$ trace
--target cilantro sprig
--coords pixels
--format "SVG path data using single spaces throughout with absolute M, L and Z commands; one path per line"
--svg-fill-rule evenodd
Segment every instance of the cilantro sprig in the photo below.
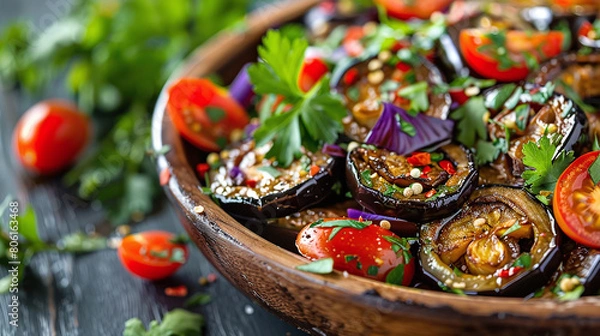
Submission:
M 253 135 L 258 146 L 262 146 L 273 140 L 273 144 L 266 157 L 275 158 L 279 166 L 289 166 L 293 160 L 301 155 L 302 146 L 310 150 L 317 150 L 320 145 L 334 142 L 342 128 L 341 119 L 346 115 L 346 111 L 340 99 L 329 91 L 329 77 L 325 76 L 308 92 L 303 92 L 299 86 L 299 77 L 308 43 L 306 39 L 301 37 L 292 39 L 283 35 L 279 30 L 269 30 L 263 40 L 263 44 L 257 49 L 261 61 L 249 67 L 248 72 L 256 93 L 264 95 L 275 94 L 280 95 L 284 98 L 282 104 L 291 105 L 290 111 L 279 111 L 266 118 Z
M 558 137 L 554 137 L 551 139 L 547 136 L 543 136 L 536 142 L 529 142 L 523 145 L 522 151 L 524 155 L 523 160 L 524 165 L 530 168 L 522 174 L 527 189 L 535 195 L 541 201 L 548 205 L 550 196 L 553 192 L 559 177 L 574 159 L 574 155 L 572 151 L 567 152 L 563 151 L 556 156 Z

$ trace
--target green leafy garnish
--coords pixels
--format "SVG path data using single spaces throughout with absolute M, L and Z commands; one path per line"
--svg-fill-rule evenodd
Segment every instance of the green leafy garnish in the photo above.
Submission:
M 523 160 L 524 165 L 531 168 L 523 172 L 522 176 L 525 181 L 527 189 L 535 195 L 543 191 L 552 193 L 554 190 L 559 177 L 562 173 L 574 159 L 573 151 L 566 152 L 562 152 L 554 158 L 557 148 L 556 141 L 551 140 L 548 136 L 543 136 L 537 142 L 529 142 L 523 145 L 522 151 L 524 155 Z
M 328 274 L 333 272 L 333 268 L 334 262 L 332 258 L 324 258 L 312 262 L 308 264 L 300 265 L 296 266 L 296 269 L 306 272 L 318 274 Z
M 360 221 L 349 219 L 342 219 L 340 220 L 336 220 L 326 221 L 320 220 L 310 225 L 311 228 L 334 228 L 330 234 L 327 240 L 332 240 L 342 228 L 353 228 L 361 230 L 373 223 L 370 221 Z
M 483 96 L 476 96 L 471 98 L 463 105 L 454 111 L 450 117 L 458 122 L 456 126 L 458 130 L 456 139 L 461 143 L 470 148 L 472 148 L 475 144 L 477 139 L 485 140 L 487 137 L 487 129 L 484 117 L 488 110 L 485 105 Z
M 255 169 L 262 172 L 263 172 L 269 175 L 274 179 L 280 176 L 281 176 L 281 172 L 276 169 L 276 168 L 269 166 L 262 166 Z
M 557 79 L 556 82 L 557 86 L 562 89 L 566 97 L 570 99 L 581 108 L 584 112 L 589 113 L 595 113 L 599 110 L 597 108 L 584 102 L 584 101 L 577 91 L 574 90 L 571 86 L 567 84 L 561 79 Z
M 399 264 L 387 274 L 385 281 L 387 283 L 397 285 L 402 285 L 403 280 L 404 276 L 404 264 Z
M 491 94 L 486 97 L 485 103 L 485 107 L 496 111 L 501 109 L 503 106 L 513 94 L 513 93 L 517 87 L 514 83 L 504 85 L 497 90 L 494 90 Z
M 444 291 L 450 293 L 456 294 L 460 296 L 466 296 L 466 295 L 463 290 L 459 289 L 452 288 L 446 285 L 441 282 L 437 282 L 438 286 Z
M 501 149 L 492 142 L 488 141 L 478 140 L 475 147 L 476 151 L 475 152 L 475 158 L 478 165 L 484 165 L 492 162 L 496 160 L 501 152 Z
M 346 255 L 345 258 L 346 263 L 351 262 L 353 260 L 357 259 L 357 256 L 355 255 Z
M 572 301 L 580 298 L 585 290 L 583 283 L 582 285 L 578 276 L 564 273 L 557 279 L 555 286 L 551 290 L 554 295 L 561 301 Z M 570 280 L 571 279 L 576 280 L 576 283 L 580 284 L 571 289 L 567 291 L 563 291 L 561 288 L 561 283 L 566 280 Z
M 588 172 L 592 180 L 595 185 L 599 183 L 600 181 L 600 156 L 598 156 L 590 166 L 588 169 Z
M 126 321 L 123 336 L 201 336 L 204 323 L 204 319 L 202 315 L 197 314 L 181 309 L 174 309 L 166 314 L 163 318 L 162 322 L 152 321 L 147 330 L 146 328 L 141 320 L 134 318 Z
M 518 221 L 519 220 L 515 220 L 514 224 L 504 232 L 501 236 L 501 238 L 505 237 L 518 230 L 522 227 L 521 226 Z
M 552 82 L 548 82 L 536 92 L 531 95 L 531 101 L 540 104 L 545 104 L 548 100 L 553 94 L 554 92 L 555 84 Z
M 516 124 L 519 130 L 524 131 L 527 126 L 528 119 L 530 111 L 530 107 L 529 104 L 522 104 L 517 106 L 514 112 L 515 112 Z
M 465 89 L 471 87 L 476 87 L 481 89 L 491 87 L 497 82 L 493 79 L 480 79 L 468 76 L 463 77 L 459 77 L 455 79 L 449 84 L 443 83 L 437 85 L 432 89 L 435 94 L 447 93 L 450 89 Z
M 368 187 L 372 187 L 373 185 L 371 177 L 371 170 L 367 169 L 368 170 L 365 170 L 360 173 L 361 179 L 362 179 L 364 184 Z
M 211 298 L 210 294 L 204 293 L 197 293 L 193 295 L 190 298 L 185 301 L 184 306 L 187 308 L 192 308 L 198 306 L 207 304 L 211 302 Z
M 368 267 L 367 271 L 367 275 L 372 276 L 377 276 L 377 275 L 379 271 L 379 267 L 375 266 L 376 265 L 372 265 Z
M 521 267 L 527 269 L 531 267 L 532 258 L 530 254 L 525 252 L 524 252 L 516 259 L 512 266 L 515 267 Z
M 302 146 L 315 151 L 318 146 L 324 143 L 333 143 L 342 129 L 341 120 L 346 114 L 346 110 L 339 98 L 330 92 L 329 85 L 329 80 L 327 76 L 321 80 L 308 92 L 303 92 L 299 86 L 299 77 L 308 43 L 305 38 L 290 39 L 277 30 L 270 30 L 263 39 L 263 43 L 257 50 L 262 61 L 254 64 L 247 69 L 256 94 L 278 94 L 284 97 L 282 104 L 288 104 L 293 107 L 288 111 L 268 117 L 254 133 L 257 146 L 262 146 L 273 140 L 273 144 L 266 156 L 275 159 L 280 166 L 287 167 L 299 155 Z
M 427 111 L 429 108 L 428 85 L 426 81 L 422 81 L 415 84 L 405 87 L 399 91 L 398 90 L 398 95 L 405 98 L 410 100 L 409 114 L 415 115 L 421 112 Z

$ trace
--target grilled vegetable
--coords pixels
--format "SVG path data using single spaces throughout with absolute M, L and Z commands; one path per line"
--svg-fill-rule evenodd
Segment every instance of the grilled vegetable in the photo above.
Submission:
M 557 227 L 551 214 L 525 191 L 514 188 L 495 186 L 476 190 L 459 213 L 452 217 L 421 226 L 420 239 L 421 243 L 420 258 L 424 273 L 434 281 L 450 288 L 471 294 L 526 295 L 545 283 L 559 265 L 561 256 L 558 246 Z
M 374 213 L 400 218 L 421 223 L 446 216 L 456 211 L 469 196 L 476 186 L 478 175 L 471 153 L 462 146 L 451 144 L 442 147 L 434 153 L 418 152 L 408 156 L 402 156 L 390 151 L 371 147 L 359 147 L 350 152 L 346 164 L 346 176 L 348 186 L 354 198 L 364 207 Z
M 536 142 L 545 135 L 557 141 L 555 156 L 562 152 L 566 152 L 576 148 L 582 134 L 586 133 L 587 120 L 580 108 L 571 100 L 562 95 L 553 92 L 554 87 L 551 82 L 542 87 L 528 84 L 524 86 L 508 85 L 491 90 L 486 93 L 486 106 L 493 117 L 492 121 L 488 125 L 489 136 L 494 142 L 503 144 L 500 155 L 491 165 L 480 170 L 481 184 L 503 184 L 515 186 L 523 185 L 522 175 L 525 170 L 523 149 L 524 145 L 530 142 Z
M 395 57 L 390 56 L 389 51 L 383 51 L 376 57 L 363 61 L 357 61 L 353 63 L 346 69 L 336 69 L 333 75 L 332 84 L 337 92 L 341 93 L 345 99 L 345 103 L 351 114 L 343 120 L 346 135 L 354 140 L 363 141 L 377 121 L 383 110 L 383 102 L 390 102 L 414 114 L 422 112 L 428 115 L 445 120 L 449 112 L 451 101 L 449 94 L 443 94 L 435 95 L 431 93 L 431 87 L 444 83 L 442 75 L 433 64 L 419 56 L 412 60 L 413 64 L 402 61 Z
M 248 141 L 237 146 L 221 152 L 222 163 L 210 172 L 210 190 L 213 196 L 220 204 L 222 208 L 233 216 L 255 218 L 261 221 L 265 219 L 286 216 L 302 210 L 314 205 L 325 199 L 332 193 L 332 189 L 341 173 L 342 160 L 333 158 L 321 152 L 313 153 L 303 150 L 303 155 L 289 166 L 284 168 L 273 166 L 274 159 L 267 159 L 266 154 L 271 148 L 270 144 L 255 149 L 254 141 Z

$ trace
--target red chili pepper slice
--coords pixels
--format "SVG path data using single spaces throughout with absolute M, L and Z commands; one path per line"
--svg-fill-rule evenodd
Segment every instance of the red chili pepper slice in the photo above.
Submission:
M 422 169 L 421 174 L 421 178 L 427 178 L 427 174 L 431 171 L 431 167 L 430 166 L 426 166 Z
M 448 174 L 453 175 L 456 173 L 456 170 L 453 164 L 448 160 L 443 160 L 439 162 L 439 166 L 447 172 Z
M 204 178 L 206 173 L 210 170 L 210 165 L 206 163 L 201 163 L 196 166 L 196 170 L 200 177 L 203 178 Z
M 426 194 L 425 192 L 425 197 L 428 198 L 430 198 L 436 194 L 438 192 L 434 189 L 429 190 Z
M 245 182 L 247 186 L 251 188 L 255 188 L 257 184 L 257 181 L 255 180 L 249 179 L 248 178 Z
M 415 152 L 417 153 L 413 153 L 413 155 L 407 158 L 407 162 L 413 166 L 421 167 L 424 166 L 431 164 L 431 157 L 430 153 L 424 152 Z
M 524 268 L 519 266 L 515 266 L 507 269 L 504 269 L 497 271 L 497 277 L 502 278 L 506 278 L 510 277 L 524 269 Z
M 316 165 L 312 165 L 310 168 L 310 172 L 311 176 L 315 176 L 320 170 L 320 167 Z
M 344 83 L 347 85 L 353 85 L 357 81 L 359 73 L 358 69 L 354 68 L 352 68 L 348 70 L 344 76 Z

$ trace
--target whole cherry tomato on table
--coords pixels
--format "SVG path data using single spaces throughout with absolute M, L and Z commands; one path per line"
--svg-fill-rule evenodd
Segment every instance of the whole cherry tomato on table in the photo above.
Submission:
M 124 267 L 133 274 L 142 278 L 152 280 L 162 279 L 171 275 L 177 271 L 187 260 L 188 256 L 188 247 L 183 243 L 176 241 L 177 236 L 171 233 L 162 231 L 148 231 L 146 232 L 132 234 L 125 237 L 118 248 L 118 255 Z
M 553 208 L 556 219 L 561 229 L 572 239 L 586 246 L 597 249 L 600 249 L 600 186 L 594 184 L 588 170 L 597 158 L 600 153 L 600 151 L 596 151 L 585 154 L 577 159 L 561 174 L 556 185 L 553 198 Z
M 346 218 L 330 218 L 320 222 L 314 223 L 303 228 L 297 236 L 296 245 L 302 255 L 312 260 L 330 258 L 334 259 L 334 269 L 352 274 L 377 280 L 390 282 L 390 272 L 401 276 L 392 283 L 399 285 L 409 285 L 415 272 L 414 258 L 410 254 L 408 243 L 388 230 L 373 224 Z M 402 272 L 397 272 L 400 267 Z M 345 226 L 349 224 L 353 227 Z
M 87 145 L 92 131 L 91 123 L 88 117 L 79 111 L 73 103 L 61 100 L 46 100 L 35 105 L 26 111 L 17 123 L 13 135 L 13 145 L 16 156 L 26 169 L 39 174 L 50 174 L 58 172 L 66 168 L 74 162 Z

